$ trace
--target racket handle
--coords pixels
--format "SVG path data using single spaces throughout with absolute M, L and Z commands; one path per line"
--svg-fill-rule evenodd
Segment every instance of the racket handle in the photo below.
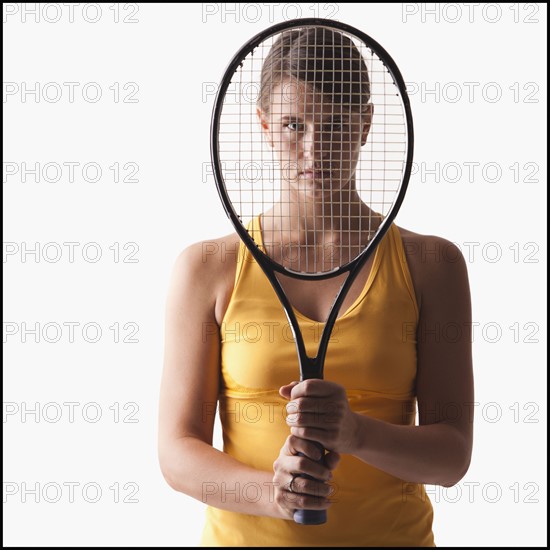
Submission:
M 306 525 L 319 525 L 327 522 L 327 510 L 315 510 L 297 509 L 294 513 L 293 518 L 296 523 Z M 324 460 L 324 455 L 325 451 L 321 445 L 317 444 L 318 448 L 322 451 L 322 457 L 318 462 L 322 463 Z M 308 474 L 303 474 L 299 477 L 303 477 L 309 479 L 316 479 Z M 298 453 L 299 456 L 306 456 L 302 453 Z
M 327 514 L 326 510 L 311 510 L 299 509 L 294 512 L 294 521 L 299 524 L 308 525 L 318 525 L 326 523 L 327 519 Z

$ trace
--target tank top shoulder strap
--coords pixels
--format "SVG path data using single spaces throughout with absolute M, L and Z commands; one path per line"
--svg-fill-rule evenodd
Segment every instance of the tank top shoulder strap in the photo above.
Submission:
M 388 249 L 387 261 L 391 267 L 401 279 L 411 299 L 418 319 L 419 314 L 419 310 L 411 274 L 409 269 L 404 244 L 399 229 L 393 222 L 387 235 L 388 239 Z
M 235 276 L 234 289 L 236 289 L 244 275 L 243 271 L 246 271 L 246 267 L 256 263 L 252 255 L 242 239 L 239 239 L 239 246 L 238 250 L 236 271 Z M 246 228 L 256 242 L 261 242 L 261 234 L 259 218 L 254 216 L 247 225 Z

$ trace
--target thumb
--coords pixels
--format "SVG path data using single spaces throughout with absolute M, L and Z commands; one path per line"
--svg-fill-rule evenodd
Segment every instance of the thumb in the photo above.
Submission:
M 292 381 L 291 383 L 280 387 L 279 390 L 280 395 L 286 399 L 290 399 L 291 392 L 293 387 L 300 383 L 297 381 Z

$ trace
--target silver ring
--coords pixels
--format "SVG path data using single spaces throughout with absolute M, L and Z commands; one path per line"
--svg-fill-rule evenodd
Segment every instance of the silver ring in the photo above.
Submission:
M 292 474 L 292 477 L 288 487 L 288 491 L 292 493 L 294 493 L 295 492 L 293 488 L 293 484 L 296 478 L 296 477 L 300 477 L 296 474 Z

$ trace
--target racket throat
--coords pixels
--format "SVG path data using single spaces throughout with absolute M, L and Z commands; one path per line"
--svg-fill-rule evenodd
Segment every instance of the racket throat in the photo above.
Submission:
M 323 379 L 324 355 L 321 358 L 320 354 L 313 358 L 308 357 L 301 354 L 299 354 L 300 368 L 301 375 L 300 377 L 300 381 L 311 379 Z

